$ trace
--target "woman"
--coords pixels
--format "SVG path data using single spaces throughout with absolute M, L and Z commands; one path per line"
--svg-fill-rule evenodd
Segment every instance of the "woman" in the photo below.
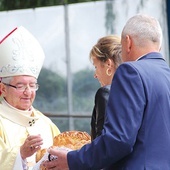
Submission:
M 90 58 L 95 68 L 94 78 L 98 79 L 98 80 L 101 85 L 101 86 L 96 93 L 95 98 L 95 103 L 92 115 L 91 122 L 91 139 L 94 140 L 97 136 L 101 135 L 101 130 L 102 132 L 104 122 L 105 114 L 105 110 L 107 103 L 109 95 L 110 87 L 112 80 L 112 79 L 117 68 L 121 63 L 122 62 L 121 57 L 121 41 L 119 37 L 115 35 L 109 35 L 111 36 L 106 36 L 99 39 L 96 45 L 94 45 L 90 52 Z

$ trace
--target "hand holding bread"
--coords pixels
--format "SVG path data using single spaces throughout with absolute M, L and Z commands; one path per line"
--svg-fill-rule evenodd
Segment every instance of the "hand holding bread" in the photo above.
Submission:
M 87 132 L 77 131 L 65 131 L 54 137 L 53 144 L 54 145 L 50 147 L 56 148 L 54 147 L 61 148 L 71 150 L 75 150 L 79 149 L 85 145 L 91 142 L 91 138 L 89 134 Z M 43 148 L 43 149 L 38 150 L 36 156 L 36 162 L 40 161 L 47 152 L 47 148 Z M 41 167 L 40 170 L 45 170 L 45 168 L 43 167 Z M 46 158 L 48 157 L 46 156 L 45 156 Z

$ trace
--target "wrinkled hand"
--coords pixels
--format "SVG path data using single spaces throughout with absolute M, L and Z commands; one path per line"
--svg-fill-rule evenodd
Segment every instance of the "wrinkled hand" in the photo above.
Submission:
M 47 161 L 49 160 L 42 162 L 41 166 L 47 167 L 45 168 L 48 170 L 69 170 L 67 159 L 67 153 L 69 152 L 68 149 L 66 149 L 62 148 L 64 149 L 59 148 L 61 149 L 57 148 L 59 149 L 56 148 L 52 149 L 54 148 L 49 148 L 48 150 L 49 154 L 53 155 L 57 157 L 58 158 L 51 161 Z
M 43 144 L 43 140 L 40 135 L 29 135 L 22 146 L 20 148 L 20 152 L 22 159 L 26 159 L 26 158 L 31 156 L 40 149 L 41 149 L 41 145 Z

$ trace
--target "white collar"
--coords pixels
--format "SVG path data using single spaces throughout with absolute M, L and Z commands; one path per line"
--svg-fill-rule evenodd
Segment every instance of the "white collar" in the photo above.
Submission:
M 25 111 L 17 109 L 13 107 L 3 99 L 0 103 L 0 114 L 3 118 L 4 117 L 9 120 L 22 126 L 29 127 L 34 125 L 35 123 L 39 118 L 39 116 L 37 116 L 34 114 L 35 110 L 32 106 L 30 110 Z

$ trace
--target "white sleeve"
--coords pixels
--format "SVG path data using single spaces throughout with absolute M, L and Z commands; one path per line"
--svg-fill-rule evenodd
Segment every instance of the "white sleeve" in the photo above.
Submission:
M 22 159 L 20 153 L 21 152 L 18 152 L 14 165 L 13 170 L 17 170 L 15 169 L 20 170 L 27 170 L 27 161 Z

